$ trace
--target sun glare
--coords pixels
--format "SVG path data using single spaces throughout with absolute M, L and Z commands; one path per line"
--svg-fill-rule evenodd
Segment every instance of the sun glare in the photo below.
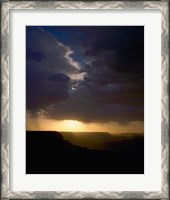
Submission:
M 27 114 L 27 130 L 38 130 L 59 131 L 78 132 L 100 132 L 119 133 L 141 133 L 144 131 L 143 128 L 144 127 L 143 122 L 140 121 L 132 122 L 127 125 L 123 125 L 123 126 L 115 122 L 99 123 L 85 123 L 81 121 L 68 119 L 64 120 L 53 120 L 42 118 L 33 118 L 28 115 L 30 114 Z
M 63 125 L 63 129 L 68 130 L 72 130 L 76 131 L 76 130 L 81 128 L 81 122 L 80 122 L 76 120 L 63 120 L 62 127 Z

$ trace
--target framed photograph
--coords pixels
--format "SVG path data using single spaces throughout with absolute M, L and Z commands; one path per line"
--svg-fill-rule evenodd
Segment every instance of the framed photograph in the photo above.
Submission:
M 168 93 L 169 51 L 168 40 L 169 36 L 168 1 L 155 2 L 149 1 L 106 1 L 60 1 L 1 1 L 1 39 L 2 43 L 1 66 L 1 85 L 2 89 L 1 104 L 1 172 L 2 176 L 1 191 L 1 199 L 80 199 L 84 198 L 109 199 L 169 199 L 168 165 L 169 151 L 169 120 Z

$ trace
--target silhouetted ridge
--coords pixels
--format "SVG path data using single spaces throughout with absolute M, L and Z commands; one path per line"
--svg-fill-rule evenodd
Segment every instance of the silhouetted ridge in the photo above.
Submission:
M 40 139 L 41 138 L 43 139 L 44 137 L 44 139 L 48 137 L 49 138 L 56 140 L 60 140 L 60 141 L 64 140 L 63 136 L 60 132 L 54 131 L 26 131 L 29 135 L 29 137 L 33 137 L 38 139 L 38 138 Z
M 99 150 L 92 150 L 75 145 L 72 144 L 68 141 L 64 140 L 62 134 L 56 131 L 27 131 L 26 136 L 26 173 L 29 174 L 144 174 L 144 142 L 143 138 L 136 138 L 129 140 L 116 141 L 103 144 L 109 146 L 109 149 Z

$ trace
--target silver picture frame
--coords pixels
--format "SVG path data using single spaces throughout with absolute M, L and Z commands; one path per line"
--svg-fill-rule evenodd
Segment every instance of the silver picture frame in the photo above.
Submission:
M 169 45 L 168 47 L 169 39 L 168 1 L 87 1 L 37 1 L 2 1 L 1 4 L 1 53 L 1 90 L 2 88 L 1 97 L 1 181 L 1 199 L 80 199 L 84 198 L 109 199 L 169 199 L 169 135 L 169 109 L 168 105 L 169 97 L 168 89 L 169 79 Z M 10 39 L 9 20 L 9 14 L 11 9 L 44 9 L 49 9 L 118 9 L 156 9 L 161 10 L 162 37 L 161 46 L 162 57 L 161 76 L 162 85 L 161 108 L 161 117 L 162 115 L 161 124 L 161 170 L 162 176 L 161 191 L 153 192 L 155 191 L 141 191 L 137 192 L 131 191 L 96 191 L 92 192 L 80 191 L 42 191 L 40 192 L 36 191 L 32 192 L 26 191 L 22 192 L 18 191 L 10 191 L 9 185 L 10 183 L 9 169 L 10 165 L 9 158 L 9 142 L 10 138 L 9 129 L 10 124 L 9 95 L 9 43 Z

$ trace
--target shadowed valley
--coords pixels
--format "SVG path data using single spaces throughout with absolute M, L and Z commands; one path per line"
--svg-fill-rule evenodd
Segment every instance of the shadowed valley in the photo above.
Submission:
M 26 131 L 26 173 L 29 174 L 144 174 L 144 139 L 142 135 L 133 135 L 129 136 L 125 135 L 111 135 L 108 133 L 96 133 L 98 132 L 86 133 L 80 132 L 75 133 L 67 132 L 60 133 L 56 131 Z

